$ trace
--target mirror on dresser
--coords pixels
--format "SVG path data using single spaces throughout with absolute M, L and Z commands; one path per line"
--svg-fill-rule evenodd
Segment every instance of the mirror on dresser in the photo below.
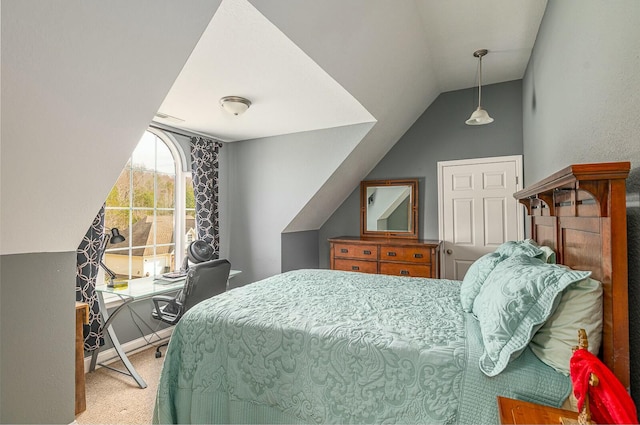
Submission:
M 439 278 L 439 259 L 440 241 L 418 239 L 418 179 L 403 179 L 401 180 L 378 180 L 362 181 L 360 187 L 361 211 L 360 236 L 344 236 L 329 238 L 330 248 L 330 267 L 334 270 L 413 277 Z
M 418 239 L 418 179 L 401 179 L 399 180 L 376 180 L 362 181 L 360 187 L 361 225 L 360 236 L 366 237 L 405 238 Z

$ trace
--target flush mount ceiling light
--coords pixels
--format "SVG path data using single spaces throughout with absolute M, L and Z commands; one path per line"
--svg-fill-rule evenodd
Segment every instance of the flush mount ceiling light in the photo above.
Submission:
M 236 96 L 227 96 L 220 99 L 220 103 L 223 109 L 236 116 L 242 114 L 250 107 L 251 103 L 248 99 L 242 97 Z
M 488 49 L 481 49 L 474 52 L 472 56 L 479 58 L 478 67 L 478 74 L 479 78 L 478 89 L 478 105 L 477 109 L 473 112 L 469 119 L 465 123 L 468 125 L 480 125 L 489 124 L 495 120 L 489 116 L 488 112 L 481 107 L 481 97 L 482 75 L 482 57 L 488 53 Z

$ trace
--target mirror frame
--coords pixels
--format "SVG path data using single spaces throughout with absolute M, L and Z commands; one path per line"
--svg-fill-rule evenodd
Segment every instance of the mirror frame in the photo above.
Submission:
M 366 237 L 395 238 L 401 238 L 418 239 L 418 179 L 397 179 L 393 180 L 377 180 L 361 181 L 360 188 L 360 206 L 361 212 L 360 237 Z M 410 186 L 411 194 L 411 212 L 410 216 L 411 224 L 409 231 L 405 232 L 397 231 L 375 231 L 367 230 L 366 226 L 367 220 L 367 188 L 375 186 Z

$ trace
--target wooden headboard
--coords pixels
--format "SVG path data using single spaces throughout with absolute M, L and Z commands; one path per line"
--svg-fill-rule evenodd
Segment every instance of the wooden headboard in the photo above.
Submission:
M 530 218 L 531 238 L 556 250 L 557 264 L 563 264 L 578 270 L 592 270 L 592 278 L 602 281 L 604 295 L 603 306 L 604 319 L 601 358 L 629 391 L 630 381 L 629 350 L 628 285 L 627 235 L 626 220 L 626 179 L 630 169 L 630 162 L 574 164 L 525 189 L 514 194 L 515 198 L 527 207 Z

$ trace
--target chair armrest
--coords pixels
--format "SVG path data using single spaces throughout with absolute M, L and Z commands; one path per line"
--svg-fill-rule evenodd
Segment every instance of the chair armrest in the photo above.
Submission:
M 151 297 L 155 305 L 156 303 L 156 301 L 165 302 L 169 303 L 173 301 L 175 301 L 175 297 L 163 295 L 158 295 Z
M 156 314 L 160 320 L 167 322 L 173 322 L 179 318 L 177 314 L 181 311 L 182 303 L 177 300 L 173 297 L 160 295 L 152 297 L 152 299 L 154 306 L 154 310 L 151 314 Z M 166 311 L 167 307 L 173 307 L 174 311 Z

